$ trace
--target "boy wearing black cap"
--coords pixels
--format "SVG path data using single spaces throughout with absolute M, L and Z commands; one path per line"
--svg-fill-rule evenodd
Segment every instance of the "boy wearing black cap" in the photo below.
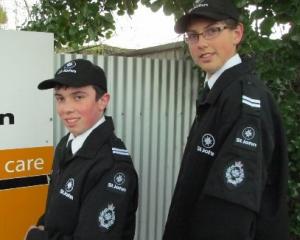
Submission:
M 274 100 L 270 92 L 259 79 L 248 59 L 241 59 L 237 52 L 237 48 L 243 38 L 243 25 L 239 21 L 238 11 L 230 0 L 202 0 L 196 2 L 195 6 L 185 15 L 176 22 L 175 29 L 176 33 L 185 33 L 185 39 L 188 45 L 190 53 L 196 65 L 206 72 L 205 87 L 197 102 L 196 116 L 187 141 L 179 174 L 171 204 L 163 238 L 165 240 L 288 240 L 288 232 L 286 192 L 287 188 L 287 145 L 280 115 Z
M 110 97 L 108 93 L 105 73 L 100 67 L 84 59 L 78 59 L 69 62 L 62 66 L 56 73 L 54 79 L 46 80 L 37 85 L 39 89 L 45 89 L 54 88 L 57 112 L 70 133 L 63 137 L 56 148 L 48 194 L 46 210 L 44 215 L 39 220 L 37 226 L 32 226 L 24 238 L 28 240 L 65 240 L 69 239 L 88 240 L 104 239 L 109 240 L 133 240 L 135 230 L 135 214 L 137 207 L 137 200 L 138 188 L 137 175 L 130 156 L 122 141 L 115 136 L 112 118 L 104 116 L 104 112 L 109 102 Z

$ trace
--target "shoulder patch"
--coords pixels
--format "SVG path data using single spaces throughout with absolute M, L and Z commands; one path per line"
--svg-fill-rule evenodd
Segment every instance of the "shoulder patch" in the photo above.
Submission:
M 246 149 L 248 150 L 257 151 L 258 145 L 259 136 L 260 132 L 259 132 L 257 127 L 252 124 L 247 124 L 249 125 L 244 124 L 239 126 L 234 142 L 235 145 Z
M 109 191 L 117 193 L 126 193 L 127 191 L 128 183 L 127 174 L 121 170 L 119 171 L 115 171 L 111 174 L 109 176 L 107 179 L 107 181 L 106 186 Z

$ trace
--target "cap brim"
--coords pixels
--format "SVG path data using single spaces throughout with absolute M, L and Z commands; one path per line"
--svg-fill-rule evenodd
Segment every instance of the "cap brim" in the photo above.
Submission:
M 74 81 L 74 78 L 65 78 L 55 77 L 57 78 L 50 79 L 43 81 L 38 85 L 38 89 L 43 90 L 54 88 L 58 85 L 68 86 L 73 87 L 80 87 L 85 85 L 87 84 L 80 81 Z
M 204 12 L 200 13 L 190 13 L 185 15 L 178 19 L 175 25 L 174 29 L 176 33 L 185 33 L 189 24 L 190 24 L 191 20 L 197 18 L 205 18 L 214 20 L 219 21 L 228 18 L 227 16 L 222 15 L 214 13 L 207 12 Z

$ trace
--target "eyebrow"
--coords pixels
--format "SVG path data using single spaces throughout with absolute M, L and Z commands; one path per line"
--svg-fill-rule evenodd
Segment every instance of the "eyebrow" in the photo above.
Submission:
M 70 95 L 73 95 L 82 94 L 86 95 L 89 94 L 83 91 L 79 90 L 77 91 L 73 91 L 75 92 L 70 93 Z M 57 97 L 63 96 L 63 94 L 57 93 L 55 91 L 54 96 L 59 96 Z
M 78 90 L 79 91 L 75 91 L 71 93 L 71 95 L 82 94 L 88 94 L 84 91 Z
M 216 22 L 209 24 L 204 27 L 203 30 L 205 30 L 214 25 L 219 23 L 220 22 Z M 187 32 L 199 33 L 196 31 L 196 30 L 187 30 Z

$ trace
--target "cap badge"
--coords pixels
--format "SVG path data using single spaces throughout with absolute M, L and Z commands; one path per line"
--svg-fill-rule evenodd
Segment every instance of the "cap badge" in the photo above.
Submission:
M 74 69 L 72 69 L 76 67 L 76 63 L 75 61 L 71 61 L 67 63 L 63 66 L 63 67 L 57 74 L 65 73 L 68 72 L 75 73 L 78 72 Z
M 66 63 L 64 67 L 66 69 L 71 69 L 75 67 L 76 66 L 76 62 L 75 61 L 71 61 L 67 63 Z
M 208 3 L 203 3 L 207 0 L 197 0 L 194 2 L 193 9 L 195 8 L 202 7 L 208 7 Z

